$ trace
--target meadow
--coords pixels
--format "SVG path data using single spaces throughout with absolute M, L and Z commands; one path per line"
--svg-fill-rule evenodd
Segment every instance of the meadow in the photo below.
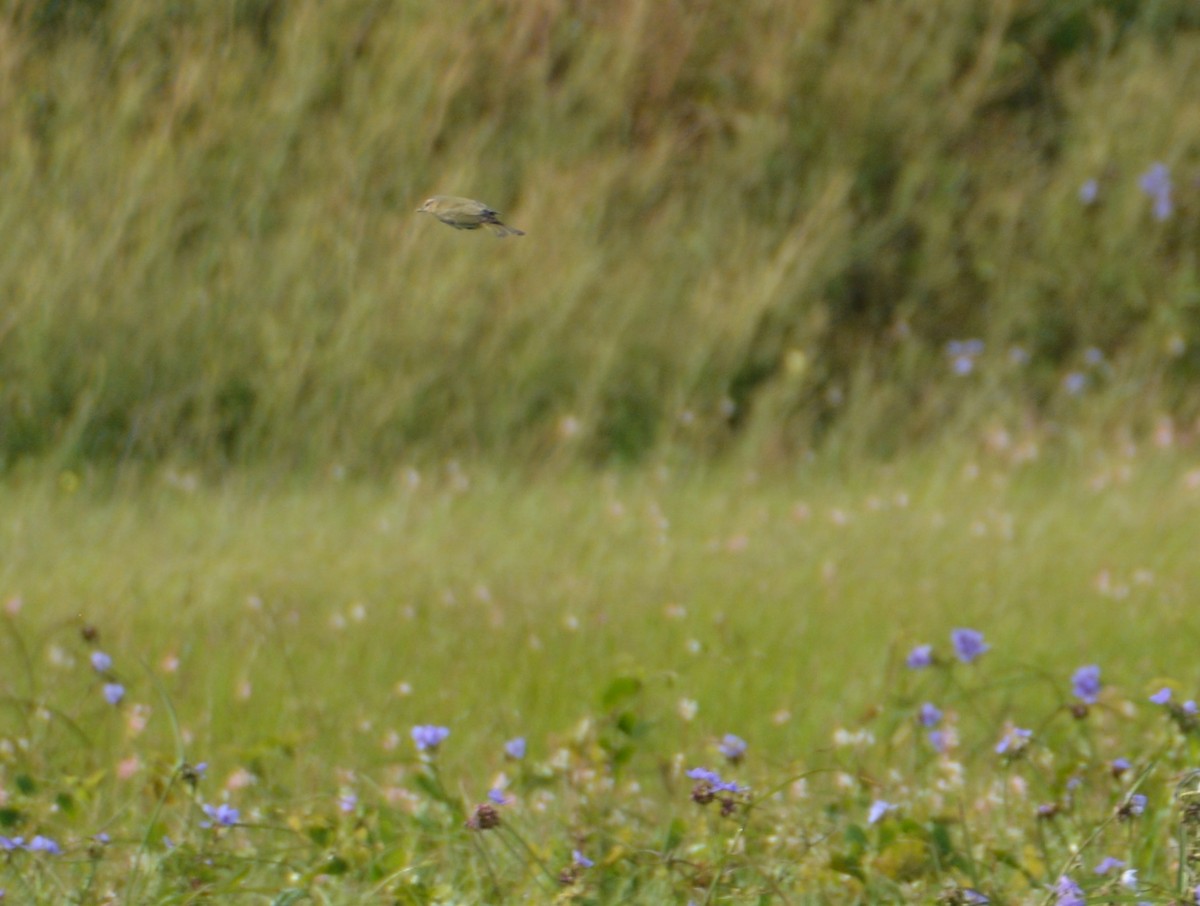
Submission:
M 1198 215 L 1200 208 L 1200 10 L 1193 0 L 875 0 L 871 2 L 279 0 L 15 0 L 0 9 L 0 825 L 0 900 L 16 903 L 138 904 L 823 903 L 1200 903 L 1200 727 L 1194 598 L 1200 579 Z M 437 192 L 481 197 L 527 235 L 505 239 L 453 231 L 414 210 Z

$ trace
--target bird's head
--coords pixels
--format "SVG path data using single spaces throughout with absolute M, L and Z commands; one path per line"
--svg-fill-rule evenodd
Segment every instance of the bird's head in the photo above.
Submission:
M 415 211 L 418 213 L 432 213 L 434 210 L 436 202 L 436 198 L 429 198 Z

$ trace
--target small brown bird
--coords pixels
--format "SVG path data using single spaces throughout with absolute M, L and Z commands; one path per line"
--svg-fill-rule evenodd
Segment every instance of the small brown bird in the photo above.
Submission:
M 445 224 L 457 229 L 474 230 L 486 225 L 491 228 L 497 237 L 503 237 L 510 234 L 519 236 L 524 235 L 524 231 L 508 226 L 500 221 L 496 212 L 481 202 L 466 198 L 450 196 L 434 196 L 425 201 L 416 213 L 429 213 Z

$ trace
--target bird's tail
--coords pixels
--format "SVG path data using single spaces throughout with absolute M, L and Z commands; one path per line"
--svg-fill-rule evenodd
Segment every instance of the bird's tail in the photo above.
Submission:
M 521 236 L 525 235 L 524 231 L 507 225 L 497 220 L 489 224 L 498 238 L 502 238 L 508 235 Z

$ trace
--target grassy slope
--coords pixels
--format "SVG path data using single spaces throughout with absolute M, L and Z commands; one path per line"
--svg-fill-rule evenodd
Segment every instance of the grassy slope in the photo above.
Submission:
M 47 33 L 28 2 L 0 17 L 0 125 L 10 138 L 0 150 L 0 284 L 7 310 L 0 324 L 0 456 L 7 465 L 26 457 L 309 463 L 385 473 L 398 458 L 476 451 L 538 457 L 551 450 L 566 419 L 579 430 L 570 458 L 636 457 L 665 444 L 709 453 L 735 440 L 722 413 L 733 402 L 751 450 L 792 450 L 826 436 L 870 450 L 889 450 L 987 411 L 1008 422 L 1054 414 L 1062 379 L 1094 345 L 1116 371 L 1093 375 L 1092 390 L 1119 382 L 1110 404 L 1129 420 L 1160 407 L 1191 415 L 1186 383 L 1196 370 L 1195 153 L 1200 117 L 1193 94 L 1197 14 L 1185 0 L 1138 7 L 1099 0 L 1042 8 L 985 2 L 690 5 L 632 0 L 596 7 L 529 0 L 499 4 L 333 2 L 162 4 L 53 4 L 75 16 Z M 411 213 L 433 191 L 479 195 L 530 232 L 520 243 L 455 233 Z M 1158 159 L 1175 173 L 1177 217 L 1157 225 L 1136 178 Z M 946 383 L 945 341 L 974 335 L 988 342 L 974 380 Z M 1100 180 L 1099 204 L 1085 209 L 1076 194 L 1087 178 Z M 1026 370 L 1006 365 L 1010 343 L 1032 354 Z

